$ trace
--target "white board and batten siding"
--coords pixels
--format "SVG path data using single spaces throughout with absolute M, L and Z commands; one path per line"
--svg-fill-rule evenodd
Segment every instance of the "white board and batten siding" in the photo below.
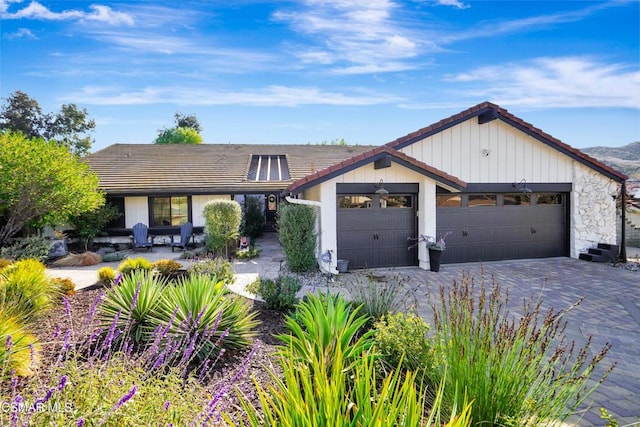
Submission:
M 475 117 L 401 149 L 406 154 L 470 183 L 498 183 L 519 182 L 522 178 L 529 182 L 546 182 L 567 183 L 573 181 L 573 161 L 567 156 L 499 120 L 479 125 Z
M 193 223 L 194 227 L 202 227 L 206 224 L 203 216 L 203 208 L 206 203 L 213 200 L 231 200 L 231 195 L 193 195 L 192 198 L 192 215 Z

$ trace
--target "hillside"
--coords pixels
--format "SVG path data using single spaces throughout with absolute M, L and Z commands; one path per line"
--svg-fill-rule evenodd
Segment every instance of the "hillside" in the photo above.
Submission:
M 629 176 L 629 180 L 640 180 L 640 140 L 621 147 L 595 147 L 580 149 L 585 153 L 622 172 Z

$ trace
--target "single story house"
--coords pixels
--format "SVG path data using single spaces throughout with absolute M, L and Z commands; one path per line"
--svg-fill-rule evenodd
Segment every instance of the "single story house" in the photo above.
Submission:
M 442 259 L 443 263 L 563 256 L 575 257 L 599 243 L 616 243 L 616 197 L 619 185 L 627 179 L 625 175 L 547 134 L 495 104 L 485 102 L 381 146 L 265 145 L 201 145 L 197 146 L 115 145 L 90 155 L 86 159 L 98 175 L 109 200 L 120 206 L 124 214 L 118 226 L 124 230 L 141 221 L 161 230 L 166 216 L 171 226 L 185 218 L 202 227 L 201 206 L 214 197 L 238 198 L 248 194 L 258 194 L 264 197 L 268 221 L 273 221 L 275 210 L 283 195 L 293 202 L 317 205 L 319 232 L 318 255 L 332 253 L 332 271 L 338 258 L 348 260 L 350 269 L 417 265 L 427 269 L 429 261 L 425 244 L 414 245 L 417 235 L 446 236 L 447 247 Z

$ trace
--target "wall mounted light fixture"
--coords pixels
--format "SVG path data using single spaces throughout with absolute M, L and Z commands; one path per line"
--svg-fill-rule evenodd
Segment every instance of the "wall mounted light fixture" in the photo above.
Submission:
M 513 182 L 512 187 L 523 193 L 531 193 L 534 191 L 526 186 L 526 179 L 523 178 L 518 184 L 514 183 Z
M 381 180 L 373 186 L 377 189 L 374 194 L 382 195 L 386 195 L 390 193 L 384 188 L 383 179 L 379 179 Z

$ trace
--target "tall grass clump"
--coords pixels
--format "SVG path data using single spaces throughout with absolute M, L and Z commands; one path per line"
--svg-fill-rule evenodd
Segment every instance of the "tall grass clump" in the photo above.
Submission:
M 5 381 L 13 375 L 20 377 L 27 377 L 33 375 L 39 358 L 38 354 L 40 347 L 35 336 L 27 331 L 23 326 L 0 309 L 0 382 Z
M 189 274 L 196 275 L 207 275 L 217 280 L 222 282 L 226 285 L 232 285 L 235 281 L 235 272 L 231 263 L 227 260 L 221 257 L 217 257 L 208 260 L 192 263 L 187 270 Z
M 365 275 L 366 280 L 364 282 L 356 281 L 350 284 L 351 301 L 354 306 L 360 306 L 360 312 L 370 318 L 365 327 L 368 329 L 372 328 L 374 323 L 382 317 L 388 314 L 394 313 L 401 309 L 403 303 L 406 299 L 401 293 L 408 281 L 408 277 L 402 277 L 398 275 L 391 277 L 378 277 L 370 273 Z
M 61 297 L 60 290 L 56 283 L 47 277 L 44 264 L 34 259 L 24 259 L 11 264 L 0 271 L 0 306 L 8 316 L 15 317 L 17 321 L 27 326 L 35 321 Z
M 448 371 L 445 390 L 445 403 L 461 405 L 461 397 L 466 395 L 473 400 L 472 416 L 474 425 L 518 426 L 555 425 L 571 416 L 607 376 L 610 370 L 592 382 L 596 365 L 604 358 L 610 347 L 606 345 L 590 358 L 590 339 L 581 347 L 577 347 L 564 336 L 566 322 L 562 318 L 575 305 L 559 311 L 550 310 L 541 315 L 541 302 L 531 298 L 524 302 L 520 318 L 511 315 L 507 309 L 508 295 L 495 283 L 489 288 L 483 279 L 480 288 L 476 289 L 474 281 L 468 274 L 459 281 L 455 281 L 449 289 L 440 288 L 440 307 L 434 307 L 436 337 L 444 364 L 441 366 Z

